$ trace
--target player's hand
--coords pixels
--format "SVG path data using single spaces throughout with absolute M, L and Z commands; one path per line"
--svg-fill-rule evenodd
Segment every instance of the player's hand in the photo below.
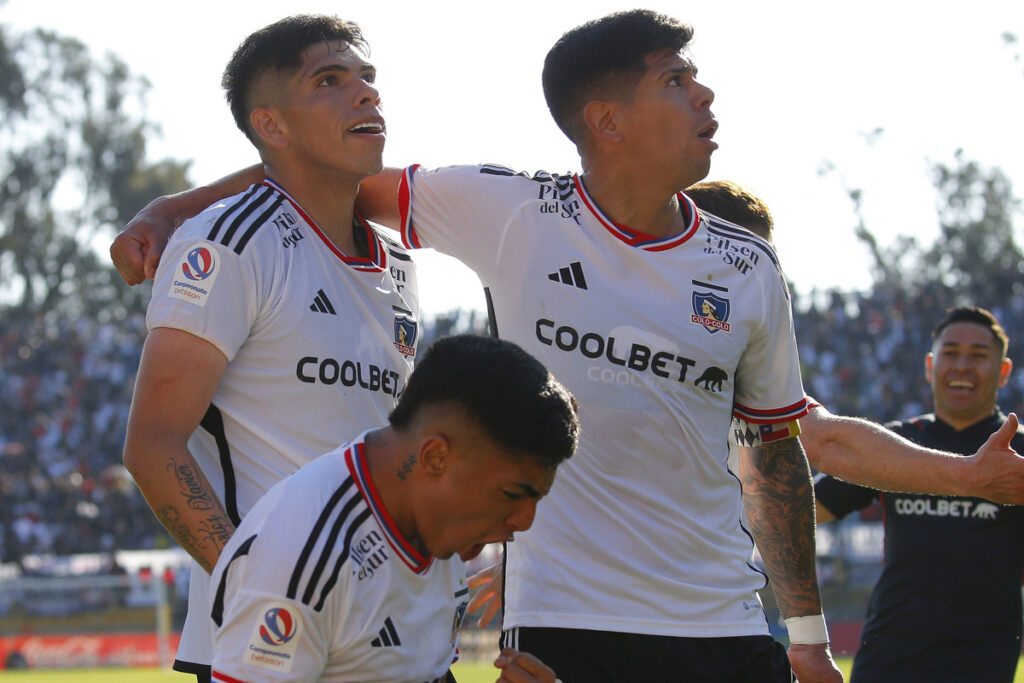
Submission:
M 535 657 L 527 653 L 522 653 L 510 648 L 504 648 L 493 664 L 502 671 L 496 683 L 558 683 L 555 672 Z
M 833 658 L 827 643 L 810 645 L 806 644 L 793 644 L 789 646 L 787 652 L 792 669 L 799 683 L 842 683 L 843 677 Z
M 169 197 L 161 197 L 152 201 L 137 214 L 122 230 L 111 245 L 110 252 L 111 259 L 123 279 L 130 285 L 136 285 L 147 279 L 153 279 L 162 253 L 170 236 L 184 218 L 174 210 L 173 199 Z
M 502 605 L 502 597 L 501 592 L 503 571 L 501 561 L 470 576 L 466 584 L 471 588 L 479 588 L 468 604 L 467 613 L 473 613 L 482 608 L 483 610 L 477 622 L 477 627 L 482 628 L 489 624 Z
M 1003 426 L 989 437 L 976 454 L 965 459 L 966 475 L 964 479 L 964 495 L 983 498 L 997 503 L 1020 505 L 1024 504 L 1024 457 L 1019 456 L 1010 445 L 1018 427 L 1018 417 L 1012 412 Z

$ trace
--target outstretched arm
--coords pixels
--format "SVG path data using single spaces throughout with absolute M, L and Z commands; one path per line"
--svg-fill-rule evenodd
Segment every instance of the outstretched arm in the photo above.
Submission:
M 806 449 L 808 461 L 816 469 L 849 482 L 881 490 L 978 497 L 1004 504 L 1024 504 L 1024 460 L 1009 446 L 1019 423 L 1012 413 L 1003 427 L 993 434 L 977 453 L 968 457 L 922 447 L 874 423 L 856 418 L 834 415 L 821 407 L 815 407 L 801 421 L 801 441 Z
M 257 164 L 231 174 L 209 184 L 193 188 L 177 194 L 159 197 L 148 204 L 123 228 L 110 247 L 110 258 L 127 284 L 134 285 L 154 277 L 163 251 L 170 236 L 181 223 L 217 201 L 239 193 L 265 178 L 263 164 Z M 396 230 L 400 228 L 400 214 L 398 204 L 398 187 L 403 171 L 399 169 L 389 168 L 361 182 L 356 209 L 367 219 Z
M 123 461 L 157 518 L 172 536 L 207 572 L 211 571 L 222 549 L 235 529 L 217 494 L 188 450 L 187 442 L 208 408 L 227 365 L 227 358 L 209 342 L 182 331 L 169 328 L 157 328 L 150 333 L 145 343 L 129 416 Z
M 813 490 L 810 471 L 800 442 L 794 437 L 758 446 L 740 448 L 740 476 L 747 515 L 754 538 L 773 586 L 777 602 L 784 619 L 822 615 L 815 565 L 815 531 Z M 804 643 L 793 637 L 789 652 L 792 666 L 800 681 L 810 683 L 816 681 L 842 681 L 842 676 L 831 657 L 827 642 Z

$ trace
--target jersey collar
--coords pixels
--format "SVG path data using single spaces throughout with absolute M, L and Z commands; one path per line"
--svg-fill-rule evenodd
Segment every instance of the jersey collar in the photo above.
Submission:
M 274 189 L 282 195 L 309 226 L 331 252 L 347 265 L 359 271 L 372 272 L 381 272 L 387 268 L 387 252 L 378 235 L 358 213 L 354 213 L 354 219 L 359 227 L 364 230 L 369 253 L 368 257 L 354 257 L 346 255 L 334 245 L 332 241 L 319 229 L 315 222 L 289 194 L 279 185 L 274 180 L 264 179 L 263 184 Z
M 682 192 L 676 194 L 684 221 L 684 230 L 679 234 L 666 237 L 656 237 L 617 223 L 604 214 L 595 201 L 591 198 L 578 174 L 573 174 L 573 180 L 579 194 L 587 208 L 602 225 L 616 238 L 629 245 L 647 251 L 665 251 L 685 243 L 696 233 L 700 222 L 699 214 L 693 201 Z
M 398 529 L 390 515 L 384 506 L 370 474 L 365 452 L 365 444 L 361 441 L 346 449 L 344 456 L 346 464 L 353 479 L 369 506 L 379 525 L 384 531 L 389 544 L 401 560 L 415 573 L 423 574 L 431 567 L 433 558 L 429 555 L 425 556 L 415 549 L 404 537 Z

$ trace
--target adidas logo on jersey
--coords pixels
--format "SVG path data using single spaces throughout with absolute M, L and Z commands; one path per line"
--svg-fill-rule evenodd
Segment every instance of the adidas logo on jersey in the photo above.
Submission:
M 371 646 L 376 648 L 385 647 L 393 647 L 400 646 L 401 642 L 390 616 L 385 619 L 385 625 L 380 630 L 378 636 L 371 641 Z
M 332 315 L 336 315 L 336 312 L 331 302 L 325 292 L 321 289 L 320 289 L 309 308 L 311 311 L 316 312 L 324 313 Z
M 555 282 L 559 282 L 579 288 L 584 290 L 588 289 L 582 267 L 580 262 L 576 261 L 571 263 L 569 266 L 560 268 L 558 271 L 548 274 L 548 279 Z

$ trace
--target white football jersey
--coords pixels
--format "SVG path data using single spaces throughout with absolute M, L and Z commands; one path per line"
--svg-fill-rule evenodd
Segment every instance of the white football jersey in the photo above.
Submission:
M 211 342 L 230 362 L 208 410 L 188 447 L 220 496 L 236 525 L 258 498 L 277 481 L 371 425 L 385 423 L 412 370 L 418 339 L 419 306 L 414 265 L 405 249 L 381 237 L 361 220 L 370 257 L 349 257 L 340 252 L 284 190 L 268 179 L 186 221 L 171 237 L 158 268 L 147 318 L 148 329 L 167 327 L 183 330 Z M 210 664 L 208 619 L 197 622 L 190 613 L 178 659 L 189 664 Z M 189 605 L 205 605 L 206 572 L 194 565 Z
M 328 453 L 275 486 L 247 515 L 226 547 L 211 577 L 212 604 L 208 616 L 215 625 L 213 680 L 226 682 L 299 681 L 358 681 L 362 683 L 423 683 L 443 679 L 455 657 L 458 633 L 468 600 L 464 563 L 456 555 L 447 561 L 423 556 L 396 529 L 375 488 L 364 452 L 364 434 L 352 443 Z
M 687 228 L 679 235 L 659 239 L 616 224 L 601 212 L 576 176 L 518 174 L 496 165 L 429 170 L 408 168 L 400 190 L 404 242 L 411 247 L 431 247 L 460 259 L 477 273 L 485 287 L 496 335 L 516 342 L 540 359 L 574 393 L 580 403 L 581 439 L 577 455 L 562 465 L 550 495 L 540 502 L 534 526 L 506 547 L 505 629 L 523 626 L 591 629 L 674 636 L 711 637 L 768 633 L 757 591 L 766 579 L 750 562 L 753 540 L 743 527 L 740 483 L 727 466 L 730 421 L 738 420 L 735 434 L 747 443 L 789 436 L 791 423 L 806 412 L 787 287 L 772 247 L 747 231 L 702 215 L 684 194 L 678 196 Z

